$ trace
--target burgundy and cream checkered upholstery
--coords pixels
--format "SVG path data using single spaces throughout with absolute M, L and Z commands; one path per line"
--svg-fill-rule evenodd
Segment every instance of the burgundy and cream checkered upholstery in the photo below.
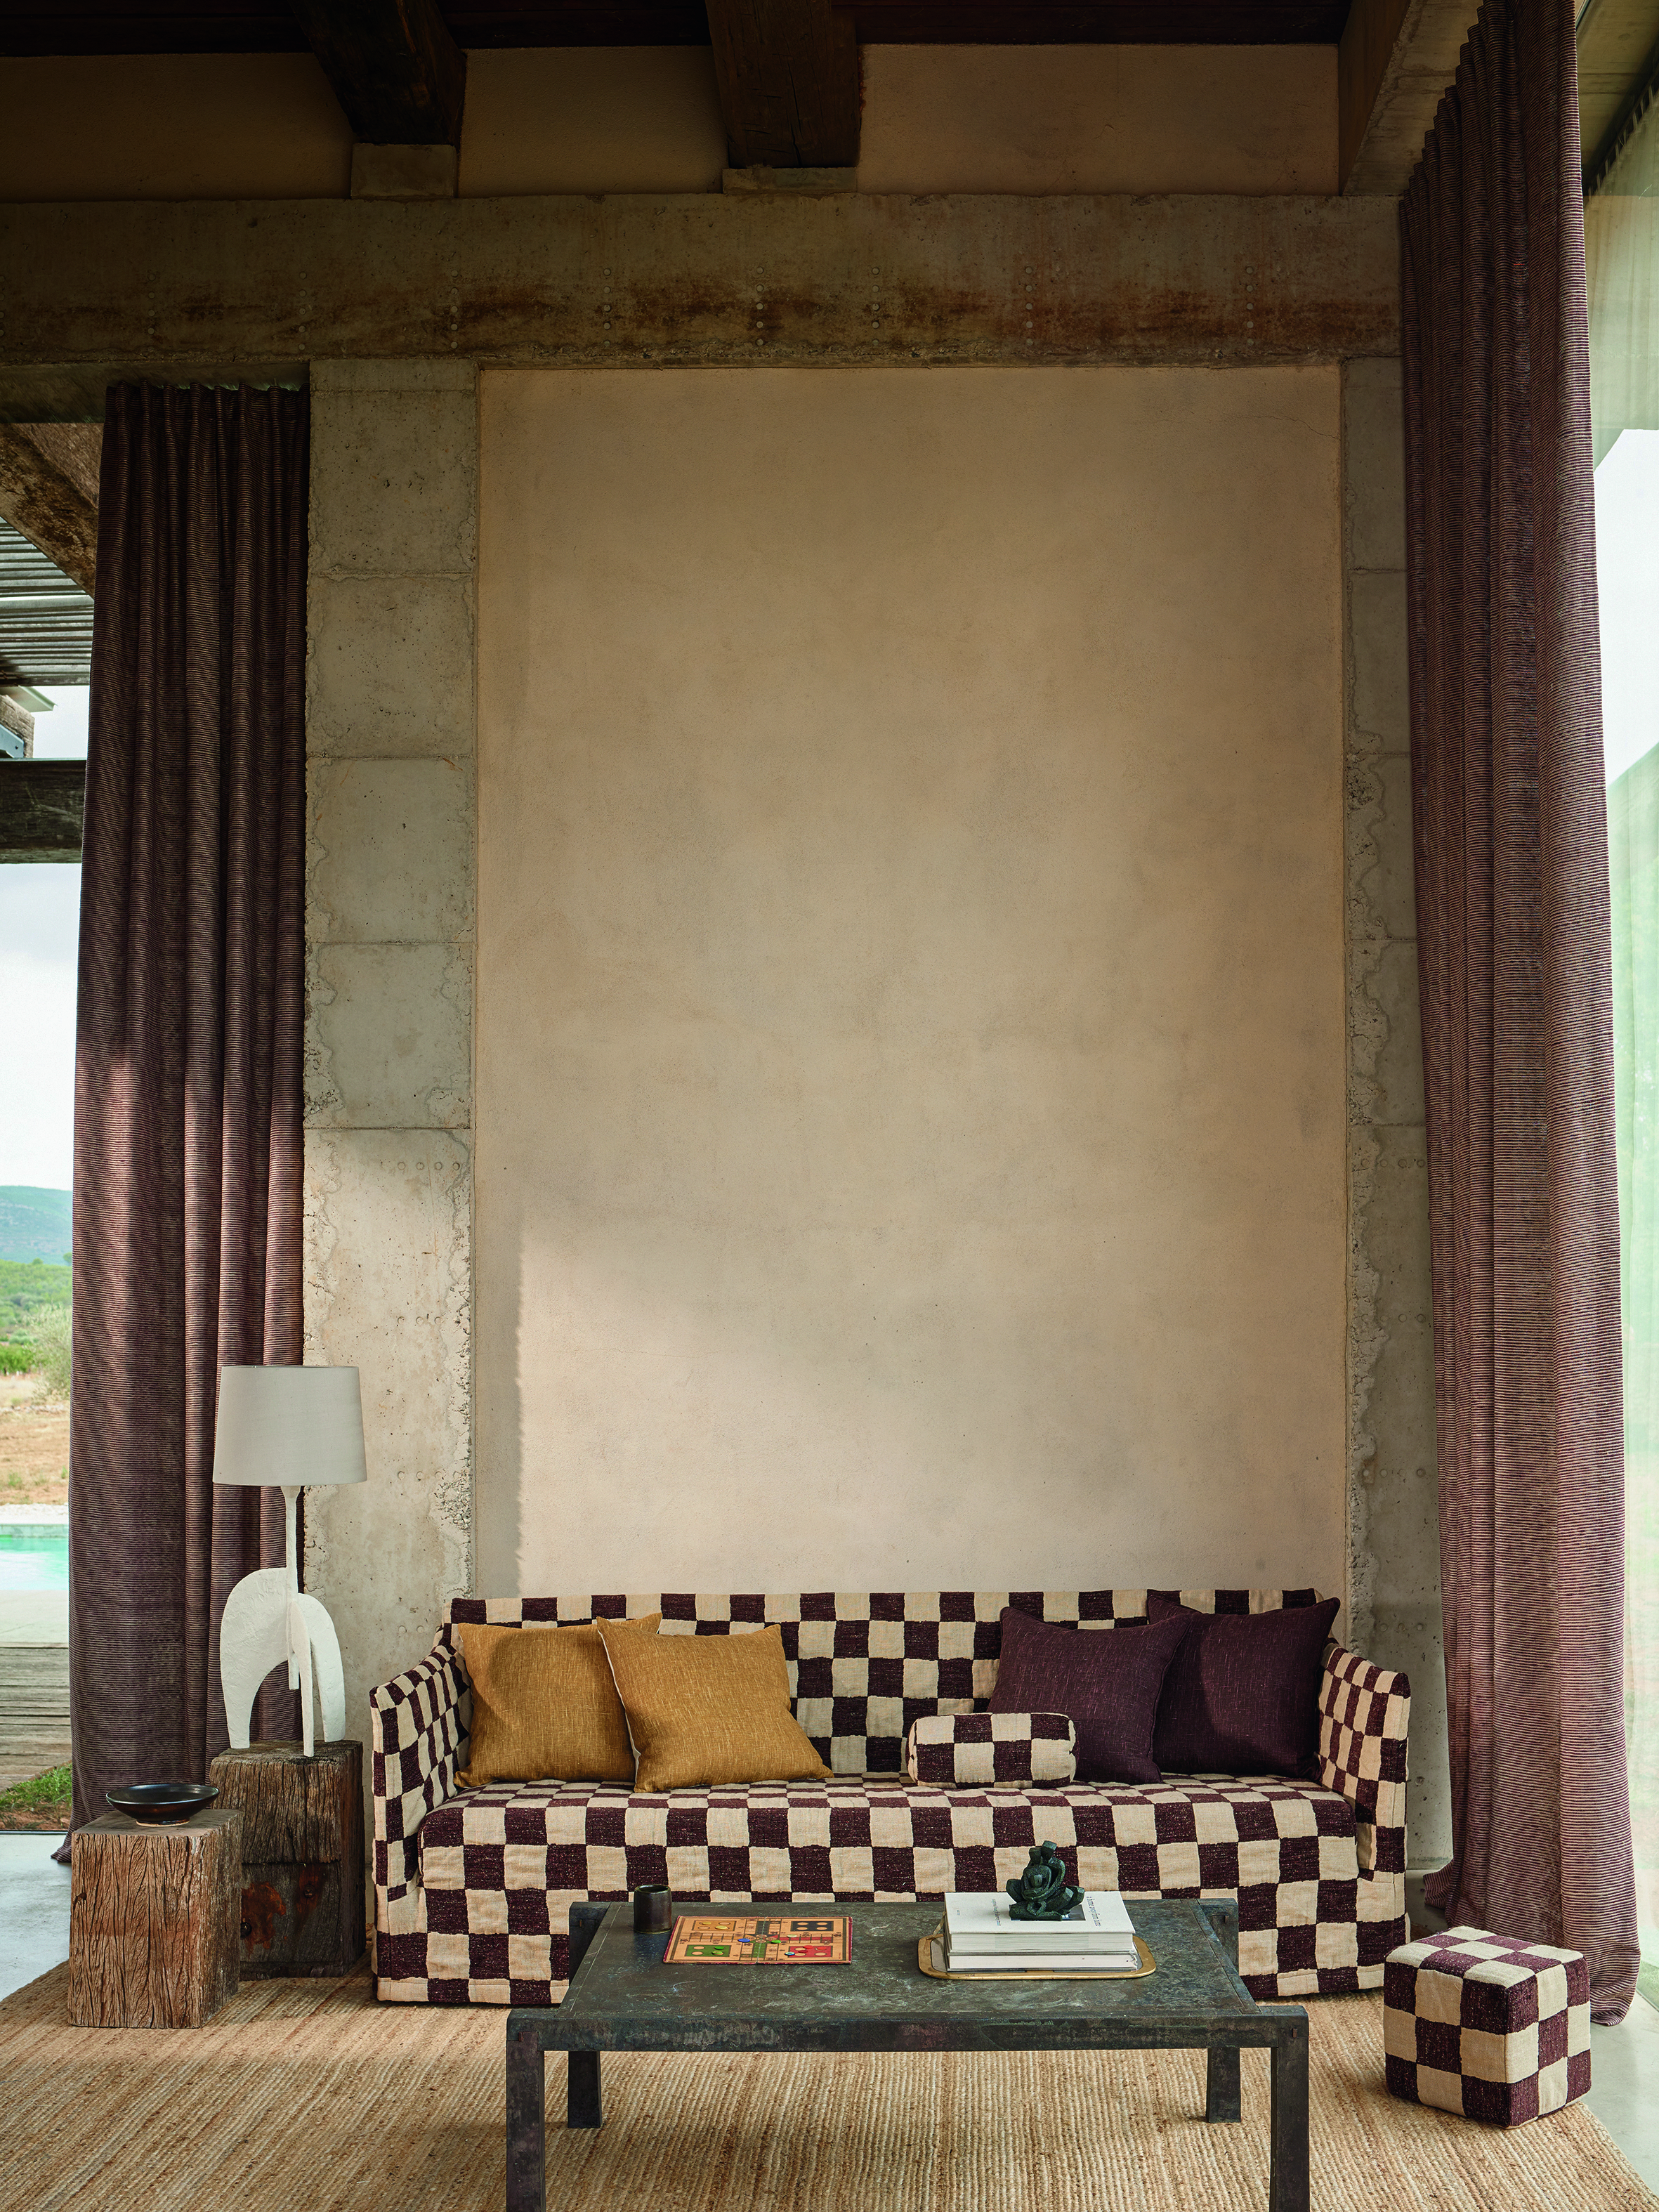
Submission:
M 907 1771 L 909 1780 L 937 1787 L 1000 1787 L 1070 1783 L 1075 1777 L 1075 1728 L 1066 1713 L 988 1712 L 938 1716 L 913 1722 L 907 1741 Z
M 568 1905 L 584 1899 L 620 1899 L 641 1881 L 667 1881 L 678 1897 L 721 1903 L 903 1899 L 999 1887 L 1022 1869 L 1032 1842 L 1057 1842 L 1073 1881 L 1135 1896 L 1237 1894 L 1241 1906 L 1241 1972 L 1256 1996 L 1287 1998 L 1379 1985 L 1385 1956 L 1404 1936 L 1403 1837 L 1378 1825 L 1389 1814 L 1403 1826 L 1403 1751 L 1409 1694 L 1405 1679 L 1362 1668 L 1373 1704 L 1335 1721 L 1332 1672 L 1352 1656 L 1328 1647 L 1321 1722 L 1363 1743 L 1375 1709 L 1401 1754 L 1398 1796 L 1380 1793 L 1370 1753 L 1322 1745 L 1322 1778 L 1172 1778 L 1156 1788 L 1074 1783 L 1007 1790 L 912 1782 L 905 1773 L 905 1735 L 916 1721 L 982 1709 L 994 1685 L 1003 1607 L 1102 1631 L 1146 1619 L 1146 1590 L 1069 1593 L 921 1593 L 785 1596 L 650 1595 L 454 1601 L 427 1661 L 371 1693 L 378 1994 L 386 2001 L 532 2004 L 556 2002 L 564 1982 Z M 654 1612 L 667 1633 L 728 1633 L 775 1621 L 781 1625 L 798 1718 L 834 1772 L 834 1781 L 637 1796 L 621 1787 L 550 1782 L 459 1792 L 454 1771 L 465 1762 L 470 1690 L 451 1636 L 452 1622 L 564 1622 Z M 1313 1592 L 1171 1592 L 1200 1610 L 1261 1611 L 1312 1601 Z
M 1406 1675 L 1380 1668 L 1334 1644 L 1328 1648 L 1320 1689 L 1319 1765 L 1322 1783 L 1348 1797 L 1360 1817 L 1362 1863 L 1370 1872 L 1403 1875 L 1405 1866 L 1405 1808 L 1410 1687 Z
M 1384 2039 L 1387 2086 L 1397 2097 L 1497 2124 L 1514 2125 L 1554 2111 L 1588 2093 L 1591 2078 L 1589 1988 L 1586 1960 L 1577 1952 L 1498 1936 L 1465 1925 L 1405 1944 L 1389 1954 L 1384 1973 Z

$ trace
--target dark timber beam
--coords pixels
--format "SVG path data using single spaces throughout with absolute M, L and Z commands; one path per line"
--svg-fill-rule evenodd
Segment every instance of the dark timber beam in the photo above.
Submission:
M 78 862 L 82 856 L 86 764 L 77 761 L 0 761 L 0 864 L 22 862 Z
M 290 0 L 295 15 L 359 142 L 379 145 L 459 145 L 464 103 L 465 61 L 434 0 Z
M 857 41 L 853 20 L 833 10 L 828 0 L 706 0 L 717 82 L 732 167 L 853 167 L 860 158 L 860 94 Z
M 77 465 L 75 451 L 58 452 L 54 441 L 96 439 L 96 433 L 33 426 L 0 427 L 0 514 L 88 594 L 94 589 L 97 523 L 96 498 L 88 496 L 85 471 Z

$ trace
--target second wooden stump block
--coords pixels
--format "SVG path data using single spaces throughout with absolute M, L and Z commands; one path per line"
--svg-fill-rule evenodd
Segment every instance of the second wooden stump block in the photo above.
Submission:
M 221 1789 L 220 1804 L 239 1811 L 242 1822 L 241 1978 L 345 1974 L 365 1951 L 364 1873 L 361 1743 L 344 1740 L 319 1744 L 308 1760 L 299 1741 L 265 1741 L 222 1753 L 213 1761 L 209 1778 Z

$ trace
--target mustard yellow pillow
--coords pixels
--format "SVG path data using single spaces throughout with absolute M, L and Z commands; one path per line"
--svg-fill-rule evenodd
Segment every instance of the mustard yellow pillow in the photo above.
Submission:
M 493 1782 L 546 1779 L 634 1782 L 635 1765 L 625 1720 L 598 1630 L 592 1624 L 507 1626 L 456 1624 L 455 1634 L 473 1692 L 470 1765 L 457 1776 L 465 1787 L 483 1787 Z M 609 1627 L 654 1631 L 661 1615 L 655 1613 L 634 1622 L 607 1622 Z
M 707 1636 L 617 1633 L 617 1623 L 597 1624 L 637 1757 L 635 1790 L 654 1791 L 689 1786 L 832 1778 L 790 1710 L 788 1680 L 781 1632 L 775 1625 L 750 1632 Z

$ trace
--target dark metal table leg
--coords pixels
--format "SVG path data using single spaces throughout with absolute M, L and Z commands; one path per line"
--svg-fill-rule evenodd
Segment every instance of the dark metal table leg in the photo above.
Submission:
M 1206 2055 L 1206 2121 L 1237 2121 L 1242 2118 L 1241 2053 L 1239 2046 L 1211 2045 Z
M 1272 2048 L 1270 2212 L 1310 2212 L 1309 2104 L 1309 2040 L 1305 2012 L 1280 2016 L 1285 2026 Z
M 603 2122 L 599 2052 L 572 2051 L 568 2054 L 568 2125 L 571 2128 L 599 2128 Z
M 510 2025 L 507 2043 L 507 2212 L 545 2212 L 544 2051 L 533 2027 Z

